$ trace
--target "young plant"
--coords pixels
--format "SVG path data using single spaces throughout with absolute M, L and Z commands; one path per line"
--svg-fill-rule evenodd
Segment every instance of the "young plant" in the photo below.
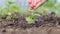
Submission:
M 30 24 L 35 24 L 35 15 L 33 13 L 31 16 L 27 17 L 26 18 L 27 23 Z
M 18 18 L 16 14 L 14 13 L 17 12 L 21 9 L 17 6 L 12 4 L 14 4 L 14 2 L 8 1 L 8 4 L 0 10 L 1 16 L 1 18 L 4 18 L 8 20 L 14 19 Z

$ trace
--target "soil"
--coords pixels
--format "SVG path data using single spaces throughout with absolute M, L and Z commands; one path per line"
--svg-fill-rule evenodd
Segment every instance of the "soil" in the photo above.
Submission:
M 13 19 L 9 21 L 8 21 L 5 19 L 0 19 L 0 34 L 60 34 L 60 17 L 58 17 L 54 15 L 43 15 L 40 17 L 36 17 L 36 19 L 35 24 L 28 24 L 26 20 L 25 21 L 25 17 L 21 17 L 17 19 Z

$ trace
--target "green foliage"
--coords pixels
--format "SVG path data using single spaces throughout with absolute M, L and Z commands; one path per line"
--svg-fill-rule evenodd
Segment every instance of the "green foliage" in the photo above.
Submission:
M 15 5 L 11 7 L 11 10 L 14 11 L 19 11 L 21 9 L 17 6 Z
M 12 16 L 8 16 L 7 15 L 6 20 L 11 20 Z
M 28 24 L 34 24 L 34 19 L 33 19 L 30 17 L 26 17 L 26 20 Z
M 15 3 L 9 0 L 8 1 L 8 5 L 14 4 Z
M 60 3 L 58 4 L 57 5 L 56 0 L 48 0 L 47 2 L 36 10 L 37 12 L 41 13 L 42 10 L 44 15 L 45 14 L 46 15 L 47 13 L 48 15 L 50 11 L 52 11 L 56 13 L 56 16 L 60 16 Z
M 0 13 L 1 13 L 2 16 L 5 16 L 7 13 L 8 12 L 6 8 L 4 8 L 6 7 L 2 8 Z
M 14 2 L 8 1 L 8 4 L 0 10 L 1 18 L 4 17 L 8 20 L 15 19 L 16 19 L 19 17 L 14 13 L 17 12 L 21 9 L 19 7 L 15 5 L 14 6 L 10 6 L 15 3 Z
M 48 0 L 48 1 L 44 6 L 44 7 L 49 8 L 51 8 L 55 6 L 55 0 Z
M 60 4 L 57 4 L 57 7 L 55 11 L 54 11 L 56 14 L 56 16 L 60 16 Z
M 17 19 L 18 19 L 18 16 L 15 14 L 11 14 L 13 15 L 8 15 L 6 18 L 6 20 Z
M 36 10 L 36 11 L 40 13 L 42 10 L 44 15 L 45 13 L 45 15 L 49 13 L 49 9 L 50 10 L 54 11 L 58 9 L 56 9 L 57 7 L 55 0 L 48 0 L 48 1 Z
M 28 11 L 21 11 L 19 7 L 16 5 L 12 5 L 15 3 L 10 1 L 10 0 L 8 0 L 8 3 L 4 8 L 0 9 L 0 13 L 1 17 L 6 17 L 6 19 L 9 20 L 13 19 L 17 19 L 19 17 L 14 13 L 17 12 L 22 12 L 20 13 L 25 15 L 26 14 L 31 14 L 31 16 L 27 17 L 26 18 L 26 22 L 27 20 L 28 24 L 34 24 L 35 22 L 35 17 L 39 15 L 36 15 L 36 13 L 39 13 L 40 16 L 41 13 L 47 15 L 49 14 L 49 10 L 51 10 L 55 12 L 57 16 L 60 16 L 60 4 L 56 4 L 55 0 L 49 0 L 44 4 L 36 10 L 34 11 L 26 10 Z M 7 15 L 8 16 L 6 16 L 6 15 Z
M 18 19 L 18 16 L 15 14 L 13 14 L 12 17 L 14 19 Z
M 34 24 L 35 22 L 35 16 L 37 15 L 32 14 L 31 16 L 27 17 L 26 18 L 27 23 L 30 24 Z

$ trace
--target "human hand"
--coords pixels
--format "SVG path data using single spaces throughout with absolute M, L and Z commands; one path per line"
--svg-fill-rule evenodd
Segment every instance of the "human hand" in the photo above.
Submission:
M 30 10 L 34 10 L 38 8 L 40 6 L 45 2 L 47 1 L 45 0 L 29 0 L 30 8 Z

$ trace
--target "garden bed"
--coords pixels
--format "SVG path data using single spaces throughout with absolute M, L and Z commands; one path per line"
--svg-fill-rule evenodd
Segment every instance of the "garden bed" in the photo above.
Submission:
M 59 27 L 60 23 L 60 17 L 58 17 L 54 15 L 43 15 L 39 17 L 36 17 L 35 24 L 28 24 L 24 16 L 21 17 L 17 19 L 8 20 L 4 19 L 0 19 L 0 34 L 59 34 L 60 32 L 60 25 Z
M 0 8 L 0 34 L 60 34 L 60 11 L 59 13 L 60 10 L 59 9 L 60 5 L 55 2 L 55 0 L 51 0 L 49 1 L 45 4 L 39 8 L 35 11 L 35 10 L 32 11 L 27 9 L 26 12 L 24 8 L 22 12 L 21 8 L 19 8 L 17 4 L 14 3 L 16 2 L 13 2 L 9 0 L 8 0 L 7 4 L 5 4 L 7 5 L 2 8 Z M 19 3 L 19 5 L 20 5 L 20 4 Z M 23 6 L 22 5 L 22 7 L 23 7 Z

